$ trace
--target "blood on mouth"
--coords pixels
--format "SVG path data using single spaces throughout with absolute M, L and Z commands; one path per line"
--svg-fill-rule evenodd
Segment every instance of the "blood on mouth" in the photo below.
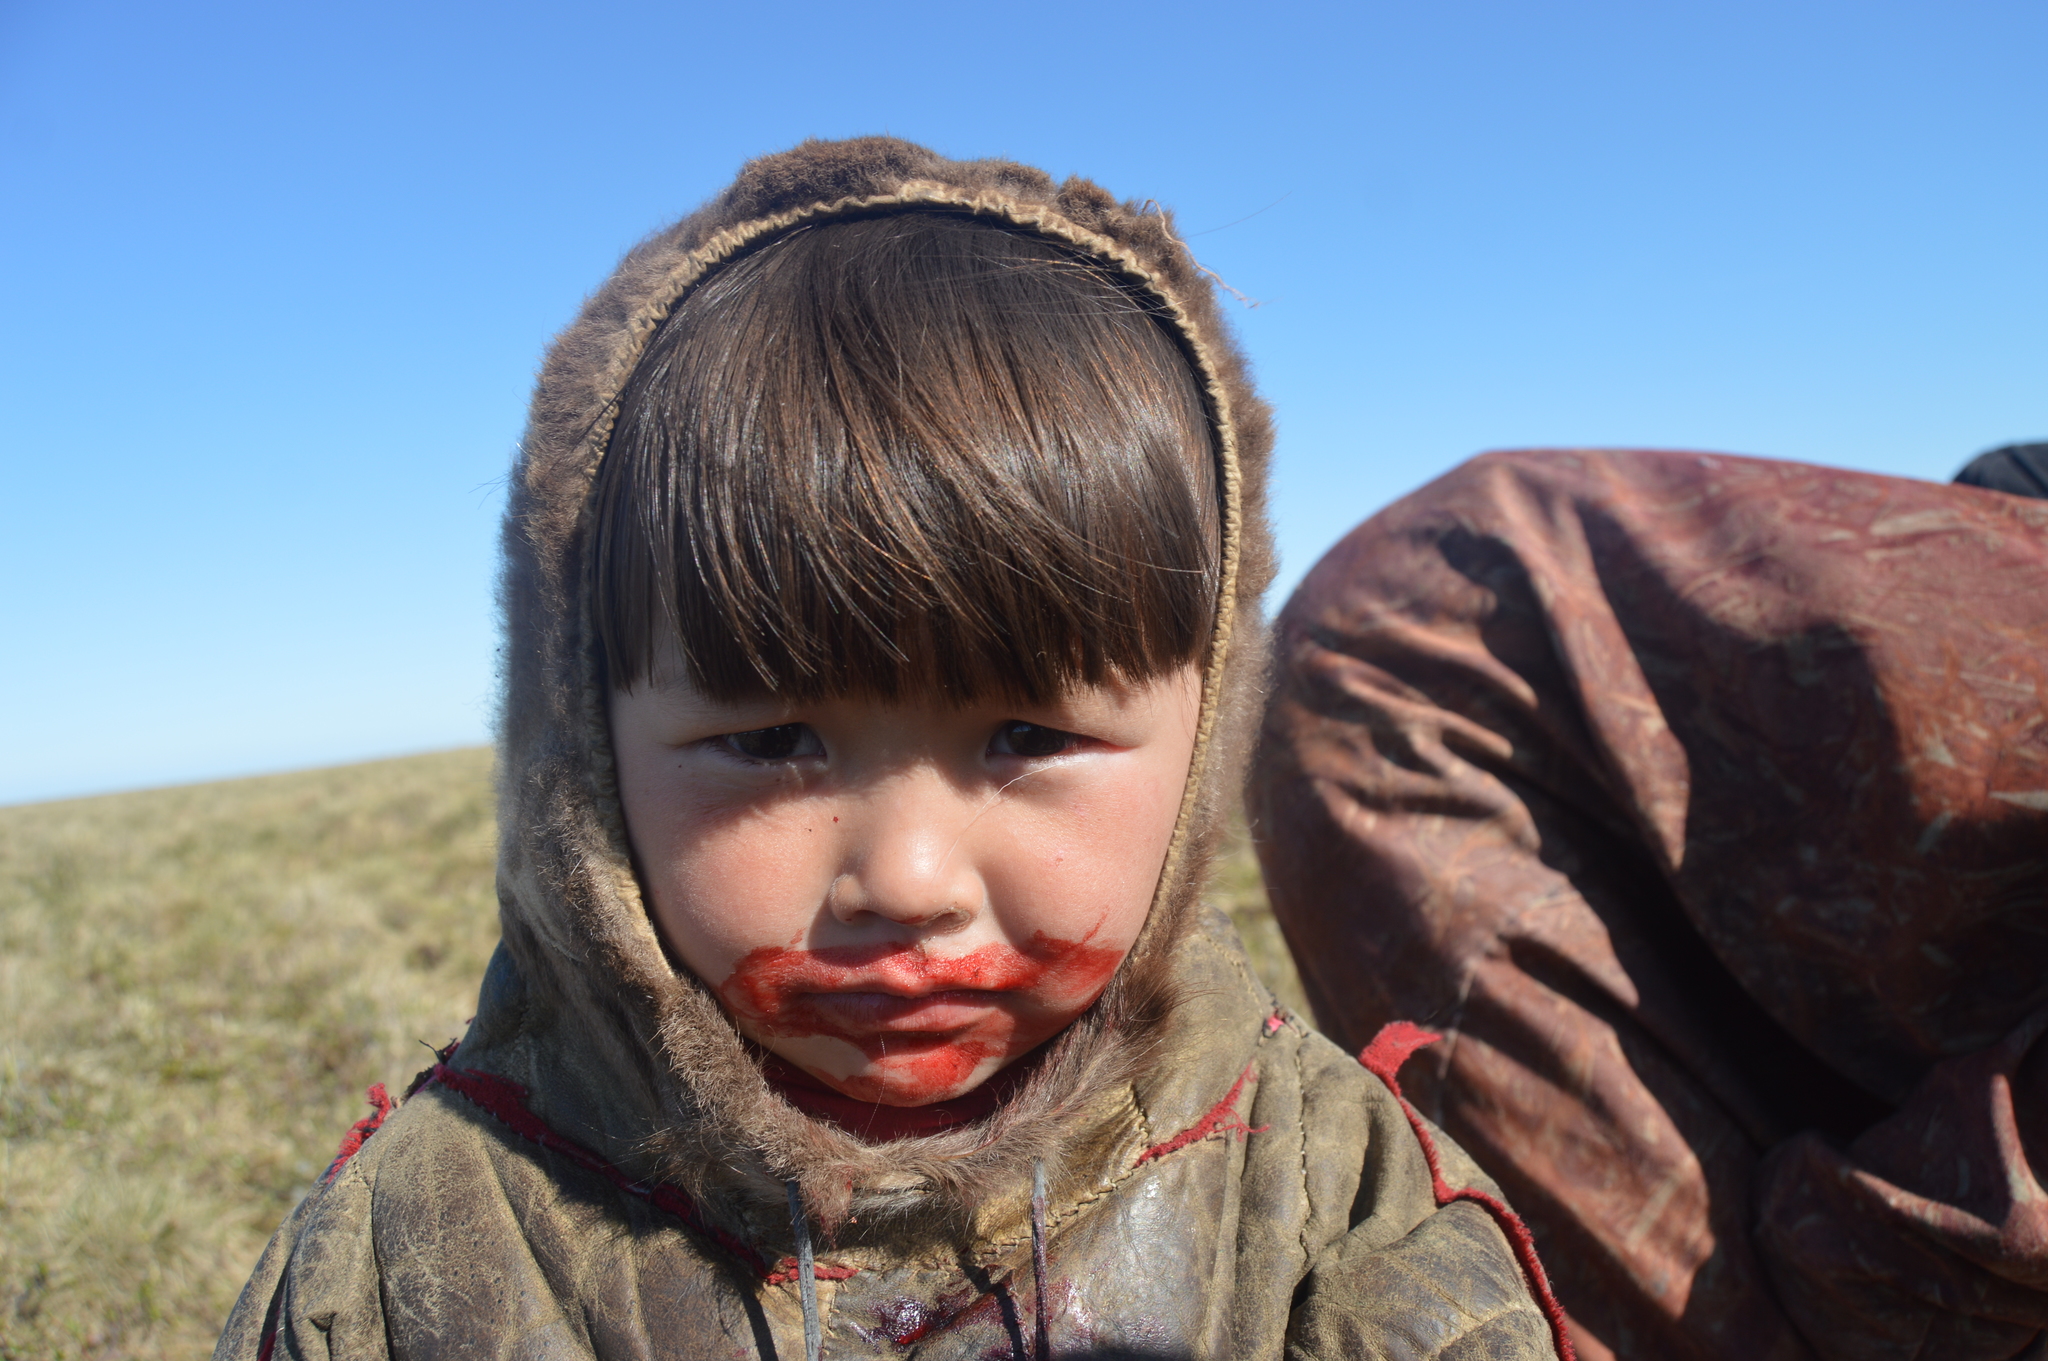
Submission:
M 919 1107 L 958 1095 L 988 1061 L 1016 1058 L 1050 1038 L 1097 997 L 1124 956 L 1122 949 L 1092 944 L 1093 930 L 1079 940 L 1063 940 L 1038 931 L 1022 949 L 993 942 L 962 955 L 935 959 L 916 943 L 902 942 L 807 949 L 767 945 L 747 952 L 717 992 L 757 1039 L 827 1037 L 853 1046 L 867 1061 L 865 1071 L 842 1077 L 799 1064 L 849 1097 L 876 1104 Z

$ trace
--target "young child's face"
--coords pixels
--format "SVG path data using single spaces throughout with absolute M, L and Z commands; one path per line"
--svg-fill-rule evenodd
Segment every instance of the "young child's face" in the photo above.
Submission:
M 658 927 L 669 947 L 715 989 L 745 1036 L 851 1098 L 904 1107 L 956 1098 L 1058 1032 L 1095 1001 L 1139 934 L 1162 866 L 1191 762 L 1199 705 L 1199 673 L 1191 666 L 1139 687 L 1082 687 L 1047 707 L 992 701 L 962 708 L 844 698 L 793 707 L 776 700 L 718 703 L 684 682 L 647 684 L 611 696 L 611 725 L 627 827 Z

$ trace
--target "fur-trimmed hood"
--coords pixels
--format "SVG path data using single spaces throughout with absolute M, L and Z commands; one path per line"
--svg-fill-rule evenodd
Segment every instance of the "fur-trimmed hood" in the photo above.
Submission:
M 815 1214 L 828 1223 L 937 1211 L 956 1219 L 1087 1137 L 1097 1099 L 1144 1068 L 1178 1005 L 1174 969 L 1259 709 L 1265 654 L 1257 606 L 1273 567 L 1262 493 L 1272 428 L 1200 268 L 1157 205 L 1122 203 L 1087 180 L 1056 183 L 1039 171 L 1002 160 L 953 162 L 899 139 L 814 142 L 754 162 L 714 201 L 636 247 L 555 343 L 537 384 L 504 527 L 505 685 L 499 742 L 501 951 L 462 1054 L 466 1063 L 520 1077 L 543 1119 L 649 1176 L 774 1204 L 796 1180 Z M 1104 997 L 1053 1043 L 1029 1079 L 982 1124 L 876 1148 L 797 1111 L 772 1089 L 709 988 L 663 950 L 631 866 L 607 733 L 606 700 L 588 602 L 591 483 L 608 447 L 617 398 L 660 322 L 719 266 L 801 225 L 843 217 L 912 212 L 969 213 L 1058 240 L 1099 260 L 1156 300 L 1197 373 L 1214 427 L 1223 538 L 1222 587 L 1207 665 L 1197 747 L 1182 808 L 1144 932 Z
M 1199 271 L 1163 214 L 1005 162 L 954 163 L 897 140 L 807 145 L 755 163 L 714 203 L 636 249 L 553 350 L 540 384 L 507 519 L 504 594 L 509 662 L 501 744 L 501 942 L 468 1035 L 389 1119 L 368 1120 L 270 1243 L 220 1340 L 216 1361 L 267 1361 L 280 1355 L 636 1357 L 1173 1357 L 1316 1361 L 1371 1355 L 1454 1361 L 1572 1354 L 1526 1230 L 1464 1156 L 1399 1097 L 1393 1074 L 1429 1034 L 1401 1025 L 1353 1059 L 1289 1014 L 1254 976 L 1226 920 L 1198 900 L 1204 870 L 1235 791 L 1266 661 L 1255 608 L 1271 564 L 1258 494 L 1270 429 Z M 1145 930 L 1100 1001 L 1059 1036 L 993 1116 L 962 1130 L 872 1146 L 802 1115 L 773 1091 L 706 985 L 667 958 L 643 905 L 620 816 L 585 594 L 586 505 L 618 392 L 658 322 L 709 270 L 794 224 L 844 213 L 983 213 L 1086 250 L 1158 298 L 1203 381 L 1219 449 L 1224 585 L 1205 683 L 1196 756 Z M 827 1230 L 822 1251 L 789 1192 L 792 1183 Z

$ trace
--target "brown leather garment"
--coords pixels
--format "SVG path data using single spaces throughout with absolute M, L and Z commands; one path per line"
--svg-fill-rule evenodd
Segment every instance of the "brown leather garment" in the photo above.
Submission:
M 1480 458 L 1360 526 L 1314 569 L 1279 620 L 1279 682 L 1250 789 L 1269 886 L 1321 1024 L 1345 1046 L 1402 1016 L 1449 1032 L 1446 1045 L 1409 1069 L 1411 1092 L 1496 1178 L 1533 1225 L 1586 1357 L 2007 1359 L 2048 1349 L 2048 1203 L 2035 1174 L 2048 1162 L 2048 770 L 2048 505 L 1994 492 L 1717 455 L 1539 450 Z

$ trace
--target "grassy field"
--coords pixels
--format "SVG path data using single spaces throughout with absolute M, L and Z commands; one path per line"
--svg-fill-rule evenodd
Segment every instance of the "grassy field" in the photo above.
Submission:
M 398 1090 L 465 1021 L 496 933 L 488 752 L 467 750 L 326 770 L 0 810 L 0 1359 L 203 1357 L 268 1235 L 330 1159 L 345 1129 L 365 1112 L 363 1088 L 379 1080 Z M 1298 1007 L 1298 989 L 1241 838 L 1216 885 L 1264 974 Z

